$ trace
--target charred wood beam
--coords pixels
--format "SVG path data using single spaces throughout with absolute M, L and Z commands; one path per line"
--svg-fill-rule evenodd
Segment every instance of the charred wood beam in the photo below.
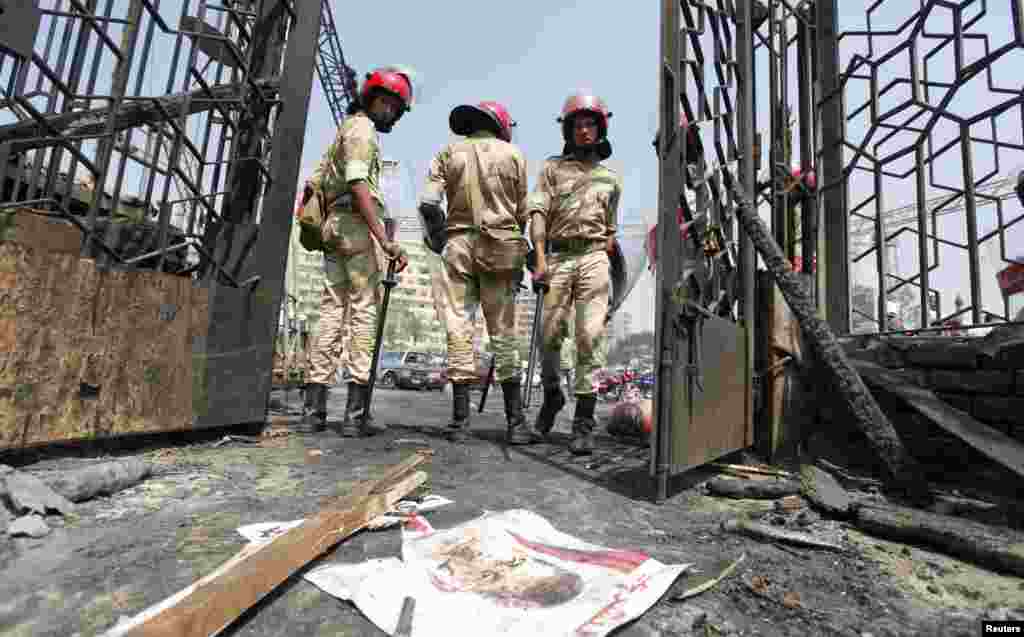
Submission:
M 215 86 L 211 88 L 147 99 L 136 98 L 116 109 L 114 116 L 114 132 L 157 123 L 180 117 L 185 110 L 190 115 L 211 110 L 223 102 L 240 101 L 240 97 L 247 88 L 243 82 Z M 110 108 L 99 108 L 45 117 L 44 122 L 26 121 L 0 127 L 0 143 L 10 142 L 14 153 L 53 145 L 53 139 L 47 138 L 55 133 L 80 138 L 101 137 L 107 134 L 106 124 L 111 112 Z M 268 91 L 277 90 L 277 79 L 260 81 L 261 88 Z
M 855 524 L 870 534 L 896 541 L 931 546 L 946 553 L 994 570 L 1024 577 L 1024 553 L 1020 548 L 1024 543 L 1024 533 L 1009 528 L 992 526 L 951 516 L 941 515 L 890 504 L 864 502 L 857 505 Z
M 801 488 L 800 484 L 794 481 L 775 478 L 771 478 L 764 480 L 748 480 L 731 478 L 715 477 L 707 483 L 707 489 L 712 495 L 743 499 L 775 499 L 800 493 Z
M 818 351 L 822 363 L 834 380 L 841 399 L 846 403 L 855 424 L 867 437 L 896 485 L 909 494 L 916 496 L 924 495 L 927 485 L 920 466 L 907 451 L 891 423 L 852 364 L 828 323 L 817 316 L 815 301 L 803 278 L 793 271 L 781 248 L 757 213 L 754 206 L 736 180 L 726 171 L 722 173 L 737 205 L 736 215 L 745 232 L 764 261 L 807 338 Z

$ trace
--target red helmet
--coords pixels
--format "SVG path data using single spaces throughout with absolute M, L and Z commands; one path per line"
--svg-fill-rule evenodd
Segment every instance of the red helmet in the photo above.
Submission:
M 812 168 L 805 172 L 799 166 L 791 168 L 787 179 L 786 190 L 789 191 L 800 189 L 801 194 L 806 195 L 815 192 L 817 185 L 816 173 Z
M 685 112 L 681 109 L 679 120 L 679 131 L 687 136 L 686 143 L 686 152 L 685 163 L 690 164 L 696 164 L 704 152 L 703 145 L 700 136 L 698 127 L 690 124 Z M 652 144 L 655 148 L 656 152 L 660 154 L 660 142 L 661 134 L 659 129 Z
M 572 127 L 574 118 L 578 115 L 585 113 L 596 117 L 599 129 L 598 140 L 595 147 L 601 159 L 605 159 L 611 155 L 611 146 L 607 139 L 608 127 L 608 121 L 612 114 L 602 99 L 592 94 L 584 92 L 579 92 L 568 97 L 562 106 L 561 116 L 556 120 L 562 124 L 563 136 L 568 151 L 573 144 Z
M 512 129 L 516 124 L 506 107 L 501 103 L 494 101 L 483 101 L 476 105 L 461 105 L 452 110 L 449 119 L 450 127 L 453 133 L 465 136 L 484 128 L 496 128 L 495 133 L 504 141 L 511 142 Z
M 400 99 L 403 105 L 402 112 L 410 110 L 414 99 L 411 79 L 408 76 L 396 70 L 389 68 L 381 68 L 367 74 L 361 93 L 362 104 L 366 105 L 374 91 L 382 91 Z
M 612 115 L 603 101 L 598 97 L 588 93 L 578 93 L 568 97 L 562 108 L 561 114 L 557 121 L 563 124 L 563 133 L 567 141 L 571 138 L 571 125 L 573 117 L 584 112 L 594 115 L 598 119 L 599 131 L 599 137 L 606 138 L 608 129 L 608 120 Z
M 817 184 L 815 170 L 809 170 L 804 174 L 801 169 L 797 168 L 794 171 L 794 177 L 799 178 L 802 182 L 804 186 L 812 191 L 816 190 Z

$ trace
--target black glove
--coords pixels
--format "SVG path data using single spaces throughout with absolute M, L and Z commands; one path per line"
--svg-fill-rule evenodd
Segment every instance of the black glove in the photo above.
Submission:
M 428 248 L 436 254 L 441 255 L 447 242 L 447 230 L 445 227 L 441 227 L 433 232 L 426 241 Z
M 447 232 L 445 215 L 439 206 L 431 204 L 421 203 L 419 207 L 419 211 L 424 224 L 427 246 L 437 254 L 441 254 L 447 241 Z

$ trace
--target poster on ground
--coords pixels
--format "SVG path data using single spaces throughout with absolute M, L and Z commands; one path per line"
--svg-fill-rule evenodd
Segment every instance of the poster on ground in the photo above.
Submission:
M 689 565 L 666 565 L 638 551 L 613 549 L 590 544 L 555 529 L 546 519 L 525 509 L 485 514 L 477 519 L 447 530 L 434 530 L 423 516 L 415 516 L 403 525 L 402 557 L 378 559 L 358 564 L 329 564 L 310 571 L 305 578 L 329 594 L 353 602 L 370 621 L 389 634 L 394 633 L 405 597 L 416 599 L 413 637 L 452 635 L 504 635 L 600 637 L 647 612 Z

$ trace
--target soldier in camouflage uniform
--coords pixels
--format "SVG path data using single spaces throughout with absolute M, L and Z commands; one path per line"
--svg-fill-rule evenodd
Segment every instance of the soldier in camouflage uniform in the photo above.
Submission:
M 406 266 L 408 260 L 398 243 L 387 239 L 378 211 L 383 209 L 384 199 L 379 186 L 381 163 L 378 132 L 390 132 L 396 121 L 412 106 L 412 78 L 394 69 L 379 69 L 370 73 L 314 177 L 319 182 L 327 201 L 333 201 L 322 229 L 325 263 L 325 281 L 316 345 L 312 348 L 302 430 L 308 432 L 322 431 L 327 425 L 327 389 L 334 384 L 337 370 L 337 349 L 341 341 L 343 321 L 348 320 L 349 348 L 343 363 L 350 376 L 345 413 L 336 433 L 346 438 L 380 432 L 369 416 L 366 400 L 380 297 L 378 285 L 383 275 L 383 256 L 398 260 L 398 272 Z
M 614 251 L 618 206 L 622 189 L 620 177 L 600 162 L 612 154 L 607 137 L 608 119 L 611 115 L 600 98 L 586 94 L 575 94 L 565 102 L 560 119 L 565 143 L 563 154 L 546 160 L 528 204 L 531 221 L 531 236 L 536 254 L 535 288 L 543 291 L 545 282 L 542 364 L 543 403 L 536 422 L 534 435 L 539 439 L 546 438 L 566 400 L 560 386 L 560 361 L 563 341 L 568 336 L 570 311 L 575 304 L 575 335 L 576 345 L 575 384 L 576 406 L 570 450 L 579 456 L 592 453 L 597 386 L 593 373 L 605 366 L 606 316 L 608 311 L 610 286 L 609 255 Z
M 476 307 L 481 306 L 496 357 L 495 376 L 503 390 L 507 422 L 507 438 L 510 444 L 525 444 L 532 441 L 522 413 L 519 350 L 516 339 L 515 293 L 521 280 L 528 246 L 525 237 L 527 184 L 526 163 L 522 153 L 511 141 L 512 119 L 503 105 L 493 102 L 483 102 L 475 106 L 465 105 L 454 108 L 450 116 L 451 131 L 466 138 L 448 145 L 433 159 L 420 205 L 430 248 L 443 256 L 442 286 L 448 345 L 448 374 L 453 390 L 453 417 L 447 434 L 455 443 L 465 439 L 470 422 L 469 389 L 478 379 L 473 350 L 473 317 Z M 447 218 L 441 208 L 442 195 L 447 197 Z

